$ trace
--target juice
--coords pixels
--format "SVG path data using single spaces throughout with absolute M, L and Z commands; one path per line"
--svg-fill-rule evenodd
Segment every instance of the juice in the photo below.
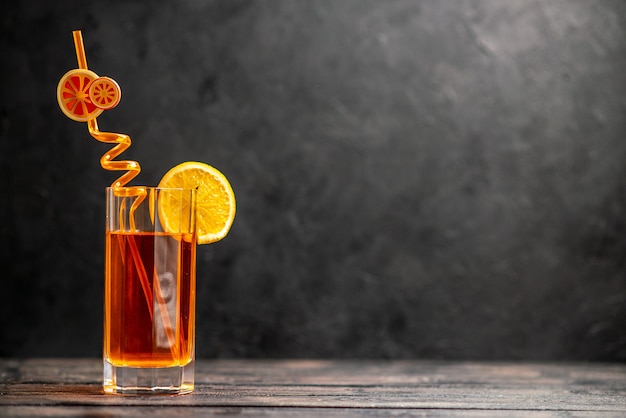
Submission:
M 182 366 L 192 362 L 194 353 L 196 234 L 176 234 L 161 232 L 143 232 L 135 233 L 106 231 L 104 349 L 104 359 L 116 367 L 167 367 Z

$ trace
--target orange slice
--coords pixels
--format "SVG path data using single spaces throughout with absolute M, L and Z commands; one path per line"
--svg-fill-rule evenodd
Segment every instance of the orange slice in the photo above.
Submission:
M 57 99 L 60 107 L 64 114 L 75 121 L 84 122 L 95 118 L 101 114 L 103 110 L 97 107 L 91 100 L 89 96 L 89 88 L 92 81 L 98 78 L 97 74 L 89 70 L 81 69 L 74 69 L 67 72 L 60 80 L 57 87 Z
M 228 233 L 234 220 L 236 209 L 235 196 L 230 184 L 224 175 L 213 167 L 201 162 L 184 162 L 170 169 L 163 177 L 158 186 L 165 188 L 175 188 L 196 189 L 196 220 L 197 240 L 198 244 L 207 244 L 222 240 Z M 178 231 L 180 200 L 159 199 L 159 213 L 162 219 L 166 231 Z M 183 206 L 191 202 L 182 202 Z
M 98 77 L 90 83 L 89 92 L 89 96 L 92 102 L 99 108 L 106 110 L 114 108 L 121 101 L 121 90 L 118 84 L 112 79 L 108 77 Z

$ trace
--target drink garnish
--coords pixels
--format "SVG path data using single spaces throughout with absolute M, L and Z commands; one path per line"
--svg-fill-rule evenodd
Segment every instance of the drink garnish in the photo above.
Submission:
M 235 196 L 230 184 L 222 173 L 210 165 L 200 162 L 184 162 L 169 170 L 162 178 L 158 187 L 173 188 L 196 189 L 196 227 L 198 244 L 209 244 L 223 239 L 228 233 L 234 221 L 236 210 Z M 172 194 L 170 199 L 162 197 L 159 203 L 159 213 L 165 231 L 179 231 L 180 211 L 181 203 L 183 208 L 188 208 L 193 202 L 179 202 L 179 194 Z

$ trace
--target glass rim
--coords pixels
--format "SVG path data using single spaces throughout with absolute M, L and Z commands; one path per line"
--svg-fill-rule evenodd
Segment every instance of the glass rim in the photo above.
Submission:
M 197 191 L 197 188 L 193 188 L 171 187 L 147 186 L 136 185 L 138 186 L 108 186 L 104 189 L 107 191 L 116 190 L 126 190 L 147 189 L 157 190 L 188 191 Z

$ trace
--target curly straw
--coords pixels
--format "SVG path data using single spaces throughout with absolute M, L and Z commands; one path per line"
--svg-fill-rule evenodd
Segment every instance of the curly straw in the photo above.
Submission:
M 99 131 L 96 117 L 87 121 L 90 135 L 97 140 L 104 143 L 117 144 L 101 157 L 100 162 L 103 169 L 114 171 L 127 171 L 113 182 L 111 187 L 118 188 L 115 193 L 122 193 L 126 197 L 137 196 L 130 208 L 129 216 L 130 230 L 136 230 L 133 213 L 146 197 L 147 193 L 145 187 L 132 187 L 121 189 L 141 172 L 141 167 L 137 161 L 127 160 L 113 160 L 131 146 L 131 137 L 125 134 Z M 142 261 L 135 241 L 129 236 L 128 242 L 146 300 L 150 316 L 152 319 L 152 293 L 145 268 Z M 157 301 L 170 347 L 173 356 L 176 349 L 174 336 L 172 332 L 171 323 L 160 289 L 157 272 L 155 271 L 154 283 Z M 73 36 L 79 69 L 88 69 L 81 30 L 75 30 Z M 124 217 L 119 217 L 121 223 Z M 124 211 L 122 206 L 119 211 Z
M 123 187 L 141 172 L 141 168 L 138 162 L 130 160 L 114 161 L 114 159 L 128 149 L 131 145 L 131 140 L 129 136 L 125 134 L 109 132 L 103 132 L 99 130 L 96 118 L 88 120 L 88 130 L 92 137 L 101 142 L 107 143 L 116 144 L 113 148 L 103 155 L 100 161 L 102 168 L 111 171 L 121 171 L 125 170 L 128 171 L 112 183 L 111 187 Z M 73 35 L 78 64 L 79 69 L 88 69 L 81 30 L 73 31 Z

